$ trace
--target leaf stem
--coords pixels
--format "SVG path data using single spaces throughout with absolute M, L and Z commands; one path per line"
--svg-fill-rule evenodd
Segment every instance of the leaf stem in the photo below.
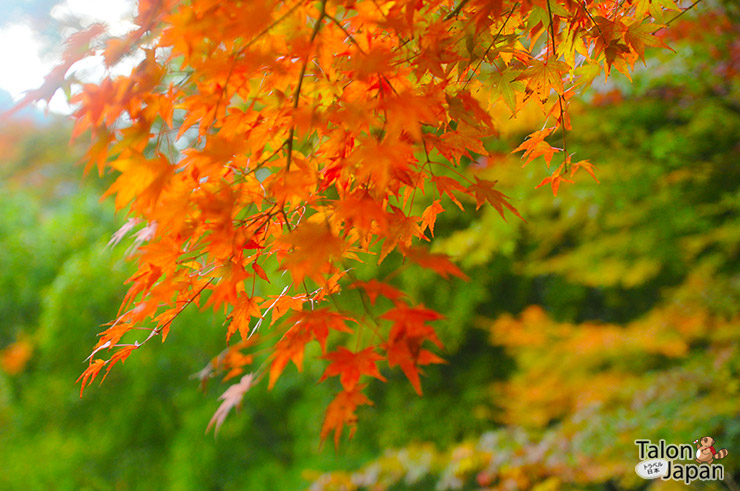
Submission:
M 569 168 L 569 158 L 567 148 L 566 126 L 565 121 L 565 111 L 563 103 L 563 95 L 558 93 L 558 101 L 560 113 L 560 124 L 562 131 L 562 135 L 564 158 L 564 169 L 567 174 Z M 550 5 L 550 0 L 546 0 L 550 29 L 550 37 L 552 49 L 552 56 L 556 61 L 557 59 L 555 40 L 555 32 L 552 13 Z

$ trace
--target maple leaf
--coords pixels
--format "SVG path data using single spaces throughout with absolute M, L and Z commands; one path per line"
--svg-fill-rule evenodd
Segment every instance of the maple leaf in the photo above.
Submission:
M 451 178 L 444 176 L 432 176 L 432 182 L 436 185 L 438 192 L 442 195 L 447 194 L 450 198 L 460 209 L 464 211 L 464 207 L 462 205 L 453 193 L 453 190 L 467 194 L 468 190 L 457 181 Z
M 466 89 L 455 92 L 454 96 L 447 95 L 446 98 L 451 118 L 456 121 L 465 122 L 471 129 L 479 127 L 479 121 L 488 127 L 492 127 L 492 119 L 489 113 L 483 109 L 480 102 Z
M 583 169 L 598 183 L 600 182 L 596 177 L 594 171 L 594 166 L 588 160 L 584 160 L 571 164 L 570 169 L 570 176 L 573 177 L 579 169 Z
M 308 301 L 307 295 L 286 295 L 285 291 L 289 290 L 286 287 L 281 295 L 271 297 L 265 301 L 263 303 L 260 307 L 264 312 L 272 311 L 272 316 L 273 322 L 281 318 L 285 315 L 291 312 L 301 312 L 304 303 Z
M 215 308 L 223 305 L 225 312 L 229 305 L 235 305 L 240 295 L 245 290 L 243 280 L 249 278 L 249 274 L 241 264 L 229 260 L 214 270 L 218 273 L 219 282 L 214 286 L 210 288 L 212 293 L 205 305 L 211 305 Z
M 434 226 L 436 222 L 437 215 L 445 211 L 441 204 L 441 200 L 434 200 L 432 204 L 427 207 L 422 214 L 422 220 L 421 227 L 422 233 L 428 228 L 432 237 L 434 237 Z
M 48 104 L 56 92 L 66 84 L 66 74 L 71 66 L 70 62 L 66 61 L 55 67 L 50 73 L 45 76 L 43 84 L 38 88 L 33 90 L 27 91 L 24 97 L 19 101 L 15 105 L 10 111 L 3 113 L 3 119 L 8 118 L 20 110 L 34 102 L 44 100 Z
M 524 83 L 517 80 L 522 72 L 507 67 L 503 72 L 495 72 L 491 75 L 491 79 L 494 89 L 494 94 L 501 98 L 512 113 L 516 112 L 518 107 L 517 100 L 517 93 L 522 93 L 524 88 Z
M 353 333 L 351 329 L 347 327 L 345 322 L 349 318 L 325 308 L 309 311 L 297 312 L 287 321 L 293 324 L 274 348 L 273 358 L 269 374 L 269 388 L 271 389 L 289 361 L 293 361 L 299 371 L 302 371 L 302 364 L 306 344 L 314 338 L 321 346 L 324 352 L 326 347 L 326 342 L 330 329 L 342 332 Z
M 628 67 L 634 65 L 634 60 L 627 59 L 627 55 L 631 53 L 630 48 L 623 43 L 616 40 L 609 43 L 604 50 L 605 68 L 605 79 L 608 78 L 612 66 L 625 75 L 631 82 L 631 78 Z
M 77 62 L 87 56 L 93 54 L 93 50 L 89 46 L 90 42 L 104 32 L 105 26 L 99 23 L 94 23 L 84 30 L 72 34 L 65 42 L 65 50 L 62 56 L 62 62 L 51 70 L 45 77 L 42 85 L 36 89 L 27 91 L 24 97 L 13 106 L 10 110 L 1 115 L 3 120 L 32 103 L 36 101 L 45 100 L 48 104 L 59 88 L 69 88 L 70 84 L 66 77 L 72 66 Z
M 162 153 L 155 159 L 148 159 L 142 156 L 132 155 L 128 158 L 123 158 L 109 164 L 122 173 L 104 194 L 103 197 L 116 194 L 116 209 L 121 209 L 136 197 L 148 206 L 155 204 L 174 171 L 174 167 Z
M 558 170 L 551 175 L 543 179 L 535 188 L 538 189 L 543 186 L 550 184 L 553 192 L 553 195 L 556 196 L 559 189 L 560 184 L 563 182 L 573 183 L 573 181 L 567 179 L 561 174 L 562 166 Z
M 388 138 L 380 142 L 373 138 L 361 139 L 360 144 L 356 150 L 349 156 L 348 161 L 355 167 L 355 177 L 362 182 L 372 182 L 379 192 L 385 191 L 391 179 L 400 172 L 407 170 L 413 161 L 413 149 L 409 144 L 401 139 L 394 141 Z
M 231 314 L 231 321 L 228 328 L 227 335 L 227 343 L 233 334 L 238 330 L 243 340 L 246 340 L 250 335 L 249 325 L 252 318 L 261 318 L 261 311 L 257 303 L 263 300 L 258 297 L 250 297 L 243 292 L 239 297 Z
M 273 359 L 270 367 L 268 388 L 271 389 L 288 363 L 292 361 L 301 372 L 305 346 L 312 338 L 311 333 L 296 327 L 295 326 L 287 332 L 274 348 Z
M 243 376 L 238 383 L 231 385 L 219 398 L 222 402 L 210 420 L 206 429 L 206 433 L 214 426 L 214 434 L 217 434 L 221 426 L 225 420 L 229 412 L 235 407 L 239 406 L 246 392 L 251 389 L 255 382 L 255 377 L 252 372 Z
M 372 279 L 369 281 L 356 281 L 351 284 L 349 288 L 362 289 L 368 296 L 372 305 L 375 305 L 378 296 L 382 296 L 389 299 L 394 302 L 405 295 L 403 292 L 392 286 L 386 283 L 378 281 L 377 279 Z
M 82 397 L 85 388 L 87 384 L 91 383 L 97 376 L 101 370 L 106 364 L 105 360 L 100 359 L 96 359 L 93 361 L 91 361 L 89 365 L 85 370 L 78 378 L 76 382 L 82 381 L 81 386 L 80 397 Z
M 565 62 L 548 59 L 543 61 L 535 58 L 531 61 L 531 65 L 518 76 L 515 80 L 527 80 L 526 90 L 534 93 L 537 97 L 539 101 L 546 101 L 550 95 L 550 91 L 554 90 L 557 94 L 562 95 L 564 91 L 563 80 L 563 76 L 571 69 Z
M 660 47 L 673 50 L 659 38 L 654 35 L 654 32 L 664 26 L 647 23 L 637 22 L 629 26 L 624 34 L 624 41 L 638 56 L 645 63 L 644 55 L 645 47 L 648 46 Z
M 385 347 L 387 353 L 388 361 L 390 367 L 399 366 L 408 379 L 419 396 L 422 395 L 421 383 L 419 375 L 423 373 L 419 366 L 422 365 L 446 363 L 443 359 L 427 350 L 418 348 L 418 341 L 414 339 L 405 339 L 387 343 Z
M 108 365 L 105 377 L 114 365 L 119 362 L 123 364 L 127 358 L 131 355 L 131 353 L 139 347 L 136 343 L 132 345 L 124 346 L 115 352 L 108 361 Z
M 392 210 L 390 217 L 389 229 L 382 247 L 378 260 L 378 265 L 395 249 L 399 247 L 406 247 L 410 246 L 414 238 L 425 238 L 418 223 L 418 217 L 408 216 L 400 208 L 390 205 Z
M 324 224 L 307 222 L 303 224 L 282 238 L 281 242 L 289 253 L 285 254 L 280 269 L 289 270 L 296 284 L 302 283 L 305 276 L 320 282 L 321 274 L 329 271 L 329 263 L 333 260 L 341 257 L 344 246 L 344 242 L 339 238 Z
M 490 203 L 505 221 L 504 211 L 504 207 L 511 211 L 516 216 L 526 223 L 522 216 L 518 212 L 515 207 L 508 202 L 508 196 L 494 189 L 496 181 L 491 181 L 479 178 L 475 175 L 475 183 L 470 185 L 468 188 L 476 197 L 476 209 L 478 209 L 486 202 Z
M 349 439 L 353 437 L 356 430 L 357 418 L 355 411 L 358 406 L 363 405 L 374 405 L 361 391 L 366 387 L 363 383 L 355 386 L 352 390 L 345 390 L 337 394 L 328 407 L 325 416 L 320 435 L 322 443 L 330 432 L 334 430 L 334 438 L 335 446 L 338 447 L 343 428 L 349 426 Z
M 548 166 L 552 159 L 554 153 L 561 151 L 560 149 L 553 147 L 543 140 L 555 131 L 556 127 L 549 127 L 542 130 L 535 131 L 528 136 L 526 140 L 511 152 L 513 153 L 524 150 L 524 154 L 522 155 L 522 159 L 527 158 L 525 165 L 541 155 L 543 155 Z
M 434 271 L 441 276 L 446 279 L 451 275 L 462 279 L 468 281 L 469 277 L 462 272 L 456 265 L 451 262 L 447 255 L 440 253 L 431 253 L 425 248 L 419 247 L 403 248 L 402 252 L 407 258 L 423 267 Z
M 452 161 L 459 163 L 460 157 L 465 156 L 473 160 L 473 157 L 468 150 L 471 150 L 482 155 L 489 154 L 483 145 L 483 139 L 494 132 L 486 132 L 479 129 L 466 123 L 460 122 L 455 130 L 448 131 L 441 135 L 440 139 L 444 147 L 439 148 L 441 153 L 443 148 L 447 149 L 443 154 Z
M 378 361 L 383 359 L 383 356 L 375 352 L 375 347 L 369 347 L 359 352 L 355 353 L 344 347 L 339 347 L 336 351 L 326 354 L 322 358 L 333 361 L 326 369 L 319 381 L 320 382 L 331 376 L 340 376 L 340 381 L 343 387 L 347 391 L 351 391 L 356 385 L 362 375 L 367 375 L 383 381 L 387 380 L 380 373 L 376 365 Z
M 326 342 L 330 329 L 334 330 L 338 332 L 352 333 L 354 331 L 347 326 L 346 322 L 351 320 L 349 317 L 332 311 L 327 308 L 319 308 L 317 309 L 297 312 L 287 321 L 311 334 L 316 341 L 320 344 L 323 353 L 326 349 Z
M 242 373 L 243 367 L 252 363 L 254 359 L 254 355 L 242 353 L 241 350 L 259 343 L 259 334 L 255 333 L 252 337 L 228 347 L 217 356 L 211 359 L 205 367 L 193 375 L 192 378 L 197 378 L 200 382 L 201 391 L 205 391 L 209 379 L 214 376 L 217 371 L 227 371 L 226 375 L 223 379 L 224 382 Z
M 105 25 L 100 23 L 94 23 L 84 30 L 74 33 L 67 38 L 65 42 L 65 51 L 62 58 L 66 61 L 69 60 L 77 61 L 87 55 L 92 53 L 90 45 L 91 41 L 105 32 Z
M 410 307 L 403 305 L 399 305 L 384 314 L 381 318 L 391 320 L 393 324 L 387 341 L 383 346 L 387 354 L 388 363 L 390 367 L 399 366 L 406 376 L 418 394 L 422 394 L 421 385 L 419 376 L 421 372 L 418 366 L 436 363 L 446 363 L 442 359 L 427 350 L 421 348 L 423 342 L 427 340 L 441 348 L 442 344 L 439 340 L 434 329 L 425 323 L 443 318 L 440 314 L 422 307 Z

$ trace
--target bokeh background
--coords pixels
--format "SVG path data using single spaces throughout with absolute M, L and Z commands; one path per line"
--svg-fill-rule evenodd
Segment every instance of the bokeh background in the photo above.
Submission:
M 646 482 L 636 476 L 637 438 L 681 444 L 709 435 L 728 451 L 725 482 L 693 482 L 692 489 L 739 489 L 740 477 L 740 23 L 740 11 L 730 2 L 703 1 L 662 34 L 675 51 L 652 52 L 631 83 L 620 75 L 584 95 L 572 108 L 568 148 L 594 163 L 599 184 L 586 175 L 563 187 L 555 198 L 547 188 L 533 189 L 548 171 L 539 159 L 526 166 L 508 152 L 541 122 L 535 109 L 512 120 L 502 111 L 500 137 L 485 144 L 495 157 L 471 162 L 468 171 L 496 180 L 527 221 L 503 221 L 492 208 L 464 213 L 449 205 L 435 227 L 434 249 L 452 255 L 472 279 L 445 281 L 389 261 L 372 273 L 384 276 L 400 267 L 394 280 L 419 301 L 446 314 L 439 330 L 449 364 L 425 368 L 424 397 L 418 397 L 400 373 L 385 373 L 390 383 L 369 385 L 369 395 L 376 405 L 359 410 L 360 422 L 353 441 L 319 447 L 320 421 L 337 387 L 318 381 L 323 366 L 308 362 L 302 375 L 291 366 L 271 392 L 261 385 L 249 392 L 239 413 L 230 415 L 217 435 L 205 430 L 227 385 L 214 378 L 202 392 L 194 375 L 224 348 L 223 316 L 192 308 L 175 321 L 166 343 L 141 350 L 80 399 L 78 378 L 101 325 L 114 318 L 133 267 L 124 260 L 133 248 L 131 239 L 112 246 L 109 239 L 126 222 L 125 212 L 115 216 L 110 200 L 99 201 L 112 176 L 80 178 L 84 143 L 71 145 L 64 96 L 58 93 L 50 108 L 29 108 L 0 126 L 0 489 L 448 489 L 672 489 L 686 486 L 673 482 Z M 65 33 L 99 19 L 123 28 L 133 5 L 117 1 L 97 12 L 91 1 L 11 1 L 0 31 L 0 111 L 42 80 Z

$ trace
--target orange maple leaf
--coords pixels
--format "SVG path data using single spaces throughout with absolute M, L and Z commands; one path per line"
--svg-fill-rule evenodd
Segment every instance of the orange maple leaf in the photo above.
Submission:
M 561 183 L 564 182 L 573 183 L 573 181 L 565 178 L 561 173 L 564 165 L 560 165 L 562 166 L 550 176 L 546 177 L 535 187 L 538 189 L 546 184 L 550 184 L 554 195 L 556 197 Z
M 294 326 L 283 337 L 275 346 L 273 354 L 273 359 L 270 367 L 268 389 L 272 388 L 289 361 L 293 361 L 299 372 L 302 371 L 302 363 L 304 354 L 305 346 L 312 338 L 311 333 Z
M 288 248 L 285 253 L 280 268 L 290 272 L 296 284 L 301 284 L 306 276 L 320 283 L 322 274 L 329 272 L 332 261 L 339 258 L 342 254 L 345 243 L 338 237 L 324 224 L 306 222 L 282 238 L 281 242 Z
M 378 296 L 382 296 L 394 302 L 405 295 L 403 292 L 392 286 L 386 283 L 378 281 L 377 279 L 372 279 L 368 281 L 356 281 L 350 285 L 350 288 L 362 289 L 368 296 L 372 305 L 375 305 Z
M 522 159 L 527 158 L 525 165 L 537 157 L 543 155 L 548 166 L 552 159 L 554 153 L 561 151 L 561 149 L 549 145 L 544 139 L 552 133 L 554 132 L 557 127 L 548 127 L 530 134 L 525 141 L 520 144 L 512 153 L 524 150 L 524 154 L 522 155 Z
M 272 388 L 289 361 L 293 361 L 299 371 L 302 371 L 302 363 L 306 344 L 314 338 L 321 346 L 324 352 L 329 329 L 350 333 L 354 332 L 344 322 L 350 319 L 326 308 L 307 311 L 297 312 L 287 321 L 293 324 L 283 337 L 274 347 L 273 359 L 269 374 L 269 388 Z
M 527 83 L 526 90 L 531 91 L 536 95 L 539 101 L 543 102 L 548 99 L 551 90 L 555 90 L 557 94 L 562 95 L 564 90 L 562 78 L 570 69 L 567 63 L 550 59 L 543 61 L 535 58 L 531 60 L 531 65 L 518 76 L 516 80 L 526 80 Z
M 380 374 L 376 363 L 384 357 L 375 352 L 375 347 L 369 347 L 359 352 L 355 353 L 344 347 L 340 347 L 335 351 L 327 354 L 322 358 L 333 361 L 326 369 L 319 381 L 320 382 L 331 376 L 340 376 L 340 382 L 345 390 L 350 391 L 354 388 L 362 375 L 367 375 L 383 381 L 387 380 Z
M 399 366 L 406 376 L 418 394 L 422 395 L 421 385 L 419 376 L 421 372 L 418 366 L 434 363 L 445 363 L 445 361 L 427 350 L 420 348 L 426 339 L 442 349 L 442 345 L 439 340 L 434 329 L 425 322 L 442 319 L 442 315 L 423 307 L 409 307 L 405 305 L 399 305 L 384 314 L 381 318 L 394 321 L 387 341 L 383 346 L 386 351 L 390 367 Z
M 437 215 L 445 211 L 441 204 L 441 200 L 434 200 L 432 204 L 427 207 L 422 214 L 422 220 L 421 227 L 422 233 L 428 228 L 432 237 L 434 237 L 434 228 L 436 221 Z
M 434 271 L 441 276 L 446 279 L 451 275 L 462 279 L 468 281 L 469 277 L 453 263 L 452 263 L 447 255 L 442 253 L 431 253 L 428 249 L 421 247 L 401 248 L 402 253 L 413 262 L 423 267 Z
M 464 207 L 462 205 L 453 193 L 453 191 L 456 191 L 468 194 L 467 189 L 454 179 L 444 176 L 433 176 L 432 179 L 438 190 L 440 195 L 447 194 L 450 198 L 460 209 L 464 211 Z
M 599 184 L 599 180 L 595 177 L 594 166 L 587 160 L 583 160 L 570 165 L 570 176 L 573 177 L 578 170 L 583 169 Z
M 468 188 L 469 191 L 473 192 L 476 198 L 476 209 L 478 209 L 486 202 L 490 203 L 499 213 L 504 220 L 506 220 L 504 213 L 504 206 L 523 221 L 526 222 L 513 205 L 508 202 L 509 197 L 493 188 L 497 181 L 492 181 L 480 179 L 475 175 L 475 183 L 470 185 Z
M 250 335 L 250 322 L 252 318 L 261 318 L 261 310 L 257 303 L 263 300 L 258 297 L 251 297 L 245 293 L 241 293 L 231 314 L 231 321 L 228 328 L 227 335 L 227 343 L 233 334 L 238 330 L 243 340 L 246 340 Z
M 76 382 L 82 381 L 80 395 L 82 397 L 85 387 L 90 383 L 96 378 L 100 371 L 105 365 L 107 362 L 101 359 L 95 359 L 97 360 L 91 361 L 89 365 L 78 378 Z
M 346 390 L 339 392 L 330 404 L 327 409 L 321 431 L 320 437 L 323 442 L 329 433 L 334 429 L 334 438 L 335 446 L 338 446 L 342 431 L 345 425 L 349 427 L 349 439 L 353 437 L 356 430 L 357 417 L 355 413 L 356 408 L 361 405 L 374 405 L 361 391 L 365 388 L 365 384 L 360 384 L 355 386 L 352 390 Z

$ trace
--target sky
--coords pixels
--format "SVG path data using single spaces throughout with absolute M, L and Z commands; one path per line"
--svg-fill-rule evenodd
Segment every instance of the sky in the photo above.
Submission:
M 110 34 L 117 36 L 124 34 L 133 28 L 132 20 L 134 4 L 133 0 L 1 0 L 4 15 L 0 22 L 0 69 L 0 105 L 7 105 L 10 98 L 14 101 L 21 99 L 26 91 L 34 89 L 42 84 L 45 75 L 58 63 L 62 51 L 63 39 L 77 29 L 86 27 L 96 22 L 102 22 L 108 25 Z M 70 111 L 61 93 L 57 93 L 50 106 L 51 111 L 64 113 Z

